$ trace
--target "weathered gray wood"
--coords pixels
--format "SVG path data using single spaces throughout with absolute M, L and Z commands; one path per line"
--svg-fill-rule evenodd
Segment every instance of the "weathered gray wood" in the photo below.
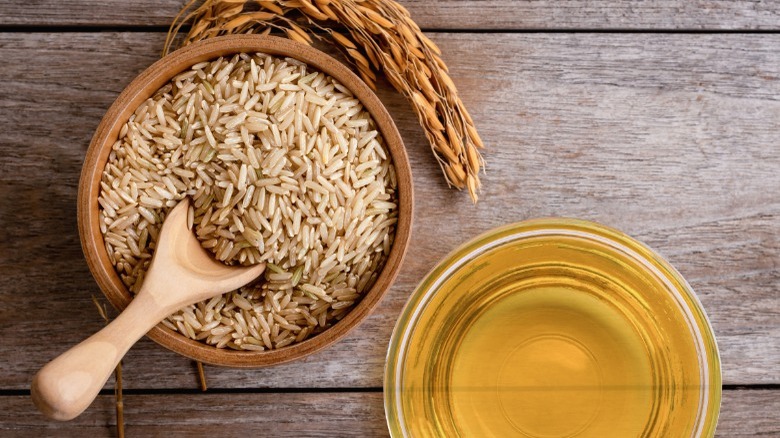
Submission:
M 481 202 L 473 207 L 465 194 L 447 190 L 413 114 L 400 97 L 383 86 L 379 93 L 401 129 L 412 160 L 417 201 L 412 242 L 401 275 L 374 315 L 344 341 L 301 362 L 260 370 L 207 369 L 211 387 L 380 387 L 386 346 L 396 318 L 410 292 L 435 262 L 463 241 L 498 225 L 539 216 L 574 216 L 603 222 L 644 240 L 670 259 L 697 291 L 711 319 L 720 344 L 725 384 L 780 383 L 780 197 L 780 154 L 777 146 L 780 127 L 780 35 L 513 34 L 484 36 L 473 34 L 441 34 L 434 36 L 450 61 L 452 74 L 489 148 Z M 0 389 L 25 389 L 33 373 L 45 362 L 102 325 L 89 297 L 99 293 L 81 257 L 75 221 L 75 199 L 81 162 L 91 135 L 104 111 L 132 77 L 155 60 L 164 38 L 162 33 L 0 34 L 3 79 L 0 83 L 0 157 L 0 227 L 3 231 L 0 257 L 0 342 L 4 350 Z M 191 363 L 145 340 L 131 351 L 125 362 L 125 383 L 127 388 L 193 388 L 197 384 Z
M 780 6 L 775 2 L 736 1 L 720 0 L 662 0 L 640 1 L 590 0 L 553 1 L 547 0 L 532 1 L 500 0 L 473 1 L 463 0 L 400 0 L 421 27 L 428 29 L 629 29 L 636 30 L 659 29 L 778 29 L 780 25 Z M 85 0 L 44 0 L 32 2 L 21 0 L 7 0 L 0 3 L 0 25 L 155 26 L 168 26 L 186 1 L 180 0 L 141 0 L 133 1 L 111 0 L 96 2 Z
M 197 394 L 163 395 L 127 395 L 124 399 L 126 432 L 128 437 L 207 436 L 238 436 L 313 437 L 350 436 L 365 437 L 388 436 L 384 415 L 382 393 L 369 393 Z M 61 437 L 92 437 L 115 436 L 114 396 L 102 396 L 80 417 L 70 422 L 62 423 L 47 421 L 40 414 L 31 413 L 32 405 L 26 396 L 0 397 L 0 434 L 21 437 L 35 437 L 51 434 Z M 780 432 L 778 417 L 780 401 L 776 391 L 752 390 L 725 391 L 716 436 L 737 438 L 742 437 L 777 436 Z
M 723 396 L 716 436 L 737 438 L 755 436 L 778 436 L 780 432 L 780 421 L 778 421 L 778 412 L 780 412 L 780 398 L 776 390 L 738 390 L 734 391 L 724 391 Z
M 326 437 L 339 436 L 370 437 L 387 435 L 381 393 L 314 393 L 292 394 L 206 394 L 188 395 L 125 395 L 124 400 L 125 432 L 128 437 L 168 437 L 172 436 L 205 437 L 258 436 L 267 437 Z M 43 434 L 54 434 L 59 437 L 82 437 L 87 433 L 90 437 L 115 436 L 116 419 L 113 396 L 100 396 L 86 412 L 71 422 L 63 423 L 47 420 L 33 409 L 28 397 L 17 396 L 13 397 L 0 397 L 0 435 L 11 435 L 19 437 L 34 437 Z

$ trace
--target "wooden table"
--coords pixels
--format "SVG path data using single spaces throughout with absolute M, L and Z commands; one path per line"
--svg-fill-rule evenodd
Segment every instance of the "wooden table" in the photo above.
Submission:
M 465 194 L 447 189 L 409 106 L 384 83 L 378 93 L 399 125 L 411 157 L 417 199 L 412 243 L 400 277 L 374 314 L 348 338 L 324 352 L 290 365 L 246 371 L 206 366 L 209 391 L 198 390 L 194 363 L 143 339 L 124 361 L 125 417 L 129 436 L 239 434 L 286 436 L 386 436 L 381 387 L 386 346 L 396 318 L 412 290 L 430 268 L 454 247 L 479 233 L 502 224 L 539 216 L 573 216 L 597 221 L 619 228 L 649 244 L 672 261 L 696 290 L 714 326 L 722 356 L 724 392 L 718 431 L 720 436 L 780 436 L 780 3 L 743 1 L 666 1 L 620 2 L 581 0 L 565 2 L 409 0 L 403 2 L 441 50 L 485 141 L 488 167 L 480 203 L 474 207 Z M 102 1 L 72 0 L 6 0 L 0 4 L 0 220 L 3 250 L 0 256 L 0 352 L 0 436 L 112 436 L 115 422 L 111 384 L 84 416 L 66 424 L 46 421 L 30 405 L 28 387 L 32 374 L 44 363 L 103 324 L 89 297 L 101 296 L 82 258 L 76 226 L 76 194 L 81 163 L 91 136 L 105 110 L 130 80 L 159 57 L 168 25 L 182 4 L 181 0 Z

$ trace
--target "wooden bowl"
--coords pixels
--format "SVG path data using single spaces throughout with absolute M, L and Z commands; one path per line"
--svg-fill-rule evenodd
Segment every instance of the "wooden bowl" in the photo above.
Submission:
M 323 332 L 302 342 L 274 350 L 255 352 L 221 349 L 190 339 L 160 324 L 148 333 L 149 337 L 166 348 L 185 356 L 209 364 L 237 367 L 257 367 L 277 364 L 301 358 L 327 347 L 343 337 L 369 315 L 393 282 L 400 268 L 410 237 L 413 202 L 410 166 L 400 134 L 386 109 L 368 86 L 339 61 L 311 47 L 283 38 L 252 35 L 236 35 L 215 38 L 196 43 L 176 51 L 153 64 L 130 83 L 111 106 L 99 125 L 88 149 L 82 169 L 78 197 L 78 223 L 82 247 L 89 267 L 102 291 L 115 308 L 123 310 L 133 297 L 120 279 L 109 259 L 99 225 L 98 205 L 97 201 L 100 181 L 111 148 L 117 139 L 121 127 L 138 106 L 176 75 L 197 63 L 240 52 L 259 52 L 297 59 L 333 77 L 349 89 L 362 103 L 372 116 L 392 157 L 398 184 L 398 219 L 393 247 L 384 267 L 373 286 L 344 318 Z

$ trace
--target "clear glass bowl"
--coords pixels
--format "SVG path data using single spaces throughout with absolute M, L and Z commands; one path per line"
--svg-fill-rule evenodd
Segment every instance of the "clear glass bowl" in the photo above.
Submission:
M 543 219 L 522 222 L 493 230 L 461 246 L 435 267 L 412 294 L 396 325 L 389 347 L 384 378 L 385 412 L 391 436 L 530 436 L 534 437 L 615 436 L 713 436 L 721 399 L 720 362 L 715 338 L 702 306 L 682 276 L 667 262 L 643 244 L 615 230 L 591 222 L 569 219 Z

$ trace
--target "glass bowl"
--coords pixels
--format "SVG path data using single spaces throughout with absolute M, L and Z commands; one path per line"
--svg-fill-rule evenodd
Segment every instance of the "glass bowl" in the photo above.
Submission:
M 387 423 L 392 436 L 518 436 L 541 437 L 607 436 L 713 436 L 717 421 L 721 394 L 720 362 L 715 338 L 702 306 L 685 280 L 669 263 L 643 244 L 615 230 L 591 222 L 569 219 L 543 219 L 522 222 L 493 230 L 459 247 L 434 268 L 411 296 L 399 318 L 391 339 L 385 368 L 384 393 Z

